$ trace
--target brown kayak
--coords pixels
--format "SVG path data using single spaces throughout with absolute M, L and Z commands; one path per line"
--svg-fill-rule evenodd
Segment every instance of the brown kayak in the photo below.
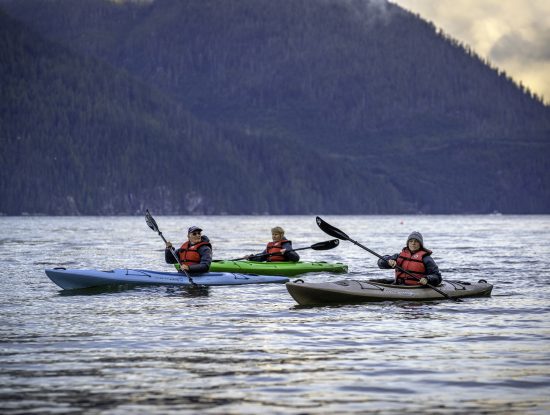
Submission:
M 301 305 L 343 304 L 351 303 L 387 301 L 401 300 L 412 301 L 425 301 L 446 299 L 442 294 L 429 287 L 398 285 L 392 284 L 390 280 L 343 280 L 334 282 L 314 283 L 305 283 L 298 280 L 294 282 L 286 282 L 286 288 L 295 301 Z M 490 296 L 493 286 L 484 280 L 474 283 L 459 281 L 449 281 L 445 280 L 436 288 L 453 298 L 457 298 L 481 296 Z

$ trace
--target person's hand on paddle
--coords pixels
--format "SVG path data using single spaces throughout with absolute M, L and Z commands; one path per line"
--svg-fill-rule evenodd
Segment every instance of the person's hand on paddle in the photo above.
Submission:
M 181 264 L 180 267 L 181 269 L 185 271 L 189 271 L 189 266 L 185 264 Z M 172 243 L 170 241 L 166 241 L 166 249 L 172 249 L 173 247 Z
M 428 281 L 426 277 L 422 277 L 419 281 L 419 284 L 422 285 L 427 285 Z
M 395 267 L 397 264 L 398 263 L 394 260 L 392 259 L 388 259 L 390 260 L 387 260 L 388 265 L 392 268 L 396 268 Z

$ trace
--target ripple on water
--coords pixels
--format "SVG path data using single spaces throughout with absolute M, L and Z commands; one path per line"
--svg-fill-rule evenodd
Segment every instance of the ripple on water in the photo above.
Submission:
M 44 275 L 44 268 L 57 266 L 103 269 L 134 267 L 149 269 L 172 270 L 163 263 L 162 241 L 146 227 L 141 217 L 101 218 L 8 218 L 12 236 L 0 238 L 0 260 L 4 269 L 0 319 L 0 399 L 4 413 L 206 413 L 256 414 L 335 413 L 539 414 L 549 412 L 550 363 L 548 348 L 550 337 L 549 277 L 542 259 L 550 256 L 550 219 L 545 216 L 507 217 L 416 216 L 406 217 L 349 216 L 329 218 L 335 225 L 382 254 L 398 252 L 409 229 L 423 231 L 445 276 L 454 280 L 476 281 L 483 278 L 495 285 L 492 297 L 466 299 L 461 304 L 442 300 L 429 303 L 385 302 L 381 303 L 322 307 L 298 307 L 282 285 L 218 287 L 197 291 L 166 287 L 120 287 L 63 293 Z M 290 230 L 295 246 L 307 246 L 323 238 L 311 217 L 157 217 L 167 237 L 176 241 L 187 223 L 201 223 L 215 246 L 215 257 L 230 258 L 258 250 L 274 222 Z M 301 251 L 303 260 L 322 259 L 349 263 L 349 275 L 311 274 L 302 278 L 311 282 L 390 276 L 392 271 L 378 270 L 374 256 L 344 241 L 338 248 L 329 252 Z M 508 251 L 511 238 L 529 252 Z M 240 249 L 235 249 L 234 230 L 240 228 Z

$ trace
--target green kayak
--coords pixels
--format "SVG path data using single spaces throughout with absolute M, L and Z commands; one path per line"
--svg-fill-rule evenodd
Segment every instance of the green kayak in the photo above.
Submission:
M 230 260 L 213 260 L 210 267 L 210 272 L 235 272 L 247 274 L 268 275 L 294 276 L 305 273 L 318 272 L 347 273 L 348 269 L 347 265 L 340 263 L 314 262 L 260 262 L 241 260 L 234 261 Z M 179 269 L 179 264 L 175 264 L 176 269 Z

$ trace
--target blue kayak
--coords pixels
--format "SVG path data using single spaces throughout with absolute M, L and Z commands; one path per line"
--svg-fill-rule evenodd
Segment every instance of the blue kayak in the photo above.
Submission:
M 56 268 L 45 270 L 46 275 L 56 284 L 64 289 L 77 289 L 113 285 L 160 285 L 183 286 L 191 286 L 192 284 L 184 274 L 176 272 L 164 272 L 136 269 L 116 269 L 108 271 Z M 210 272 L 191 276 L 195 284 L 205 286 L 241 285 L 248 284 L 281 283 L 289 282 L 288 278 L 280 276 L 262 276 L 258 275 L 221 272 Z

